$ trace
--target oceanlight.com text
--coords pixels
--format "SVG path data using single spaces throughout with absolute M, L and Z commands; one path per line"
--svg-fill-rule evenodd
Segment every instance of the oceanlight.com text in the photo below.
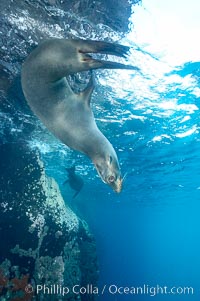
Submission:
M 154 286 L 147 285 L 137 286 L 121 286 L 114 284 L 104 285 L 99 287 L 89 284 L 85 286 L 75 285 L 73 287 L 63 286 L 58 284 L 48 285 L 37 285 L 34 287 L 29 284 L 25 289 L 25 293 L 33 293 L 37 295 L 41 294 L 46 295 L 53 295 L 64 296 L 69 294 L 80 295 L 102 295 L 106 294 L 117 295 L 148 295 L 152 297 L 159 295 L 167 295 L 171 296 L 176 295 L 194 295 L 194 288 L 187 286 L 172 286 L 174 287 L 156 285 Z
M 153 297 L 157 295 L 193 295 L 194 293 L 194 288 L 185 286 L 186 287 L 180 287 L 182 286 L 176 287 L 162 286 L 158 285 L 154 286 L 146 285 L 135 287 L 136 286 L 128 287 L 122 287 L 114 285 L 110 285 L 108 289 L 109 293 L 112 294 L 127 295 L 125 294 L 132 295 L 148 295 Z

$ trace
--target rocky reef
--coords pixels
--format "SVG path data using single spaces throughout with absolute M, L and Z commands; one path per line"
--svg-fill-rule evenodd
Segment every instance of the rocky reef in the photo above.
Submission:
M 0 179 L 1 186 L 0 187 L 1 207 L 0 214 L 0 240 L 2 244 L 0 255 L 0 291 L 6 300 L 34 300 L 34 292 L 27 292 L 27 287 L 32 286 L 34 290 L 36 286 L 44 284 L 48 287 L 55 285 L 64 286 L 70 288 L 76 285 L 96 284 L 98 277 L 98 271 L 94 238 L 89 231 L 87 224 L 76 216 L 69 207 L 65 204 L 55 180 L 46 176 L 44 170 L 43 165 L 38 154 L 30 150 L 26 145 L 14 143 L 1 145 L 0 150 L 0 168 L 1 172 Z M 42 291 L 39 295 L 39 300 L 62 300 L 62 296 L 51 294 L 46 294 Z M 64 300 L 85 300 L 79 294 L 75 295 L 69 293 L 66 295 Z M 88 300 L 93 300 L 92 296 L 88 296 Z

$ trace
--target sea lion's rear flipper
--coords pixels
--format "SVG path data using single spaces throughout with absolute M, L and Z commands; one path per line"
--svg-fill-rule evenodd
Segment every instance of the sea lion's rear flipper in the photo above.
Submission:
M 108 54 L 117 56 L 122 57 L 126 57 L 126 56 L 130 49 L 130 47 L 118 44 L 111 43 L 107 42 L 100 41 L 86 40 L 81 40 L 81 46 L 79 52 L 82 53 L 97 53 Z
M 135 66 L 129 65 L 124 64 L 110 61 L 106 61 L 102 60 L 94 59 L 90 56 L 88 55 L 82 54 L 82 63 L 84 66 L 83 70 L 101 69 L 123 69 L 140 71 L 140 69 L 139 68 Z
M 130 49 L 130 47 L 106 42 L 99 41 L 85 40 L 77 40 L 78 43 L 80 43 L 78 51 L 81 55 L 81 60 L 82 62 L 85 66 L 85 70 L 96 69 L 124 69 L 135 70 L 139 71 L 140 70 L 138 67 L 110 61 L 107 61 L 96 59 L 89 55 L 89 53 L 95 53 L 113 55 L 125 58 L 128 53 Z
M 88 61 L 90 67 L 93 69 L 122 69 L 133 70 L 140 71 L 140 69 L 138 67 L 130 65 L 127 65 L 115 62 L 110 61 L 98 60 L 94 59 L 90 59 L 89 63 Z

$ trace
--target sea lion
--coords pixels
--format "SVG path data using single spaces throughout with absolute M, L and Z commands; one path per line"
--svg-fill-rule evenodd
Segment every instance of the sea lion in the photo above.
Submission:
M 96 53 L 111 54 L 124 58 L 130 47 L 105 42 L 88 40 L 64 39 L 51 38 L 43 42 L 32 51 L 23 64 L 21 77 L 22 83 L 22 87 L 25 97 L 33 112 L 37 115 L 50 131 L 64 143 L 71 148 L 79 151 L 91 158 L 102 180 L 113 188 L 114 191 L 120 192 L 122 188 L 122 178 L 116 153 L 112 145 L 97 127 L 90 105 L 91 97 L 94 88 L 93 77 L 92 76 L 85 90 L 76 95 L 69 86 L 66 76 L 83 71 L 102 68 L 140 70 L 136 67 L 115 62 L 105 61 L 92 58 L 88 53 Z
M 68 182 L 70 186 L 74 191 L 75 189 L 75 193 L 72 198 L 74 199 L 79 193 L 81 190 L 84 184 L 84 182 L 82 178 L 78 175 L 76 174 L 75 169 L 75 165 L 71 166 L 73 167 L 67 168 L 66 169 L 66 170 L 68 174 L 68 179 L 62 184 L 67 184 Z

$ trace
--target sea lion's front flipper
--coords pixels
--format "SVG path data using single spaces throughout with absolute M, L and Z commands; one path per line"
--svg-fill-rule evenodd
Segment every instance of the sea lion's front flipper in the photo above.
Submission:
M 90 105 L 90 104 L 92 93 L 94 89 L 94 76 L 91 70 L 91 76 L 87 86 L 86 87 L 83 91 L 81 91 L 79 95 L 80 95 L 80 96 L 89 107 Z
M 81 46 L 79 52 L 82 53 L 97 53 L 108 54 L 122 57 L 126 57 L 127 54 L 130 49 L 130 47 L 118 44 L 111 43 L 107 42 L 100 41 L 86 40 L 81 40 Z

